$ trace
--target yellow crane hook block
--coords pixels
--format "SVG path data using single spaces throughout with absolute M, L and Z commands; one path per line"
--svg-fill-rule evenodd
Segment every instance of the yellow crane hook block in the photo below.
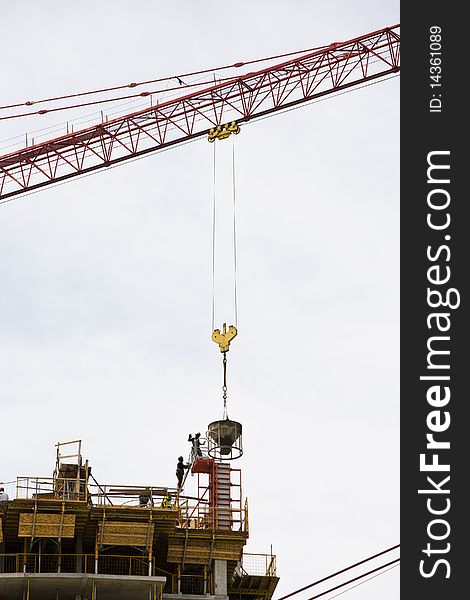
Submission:
M 240 131 L 240 126 L 234 121 L 221 125 L 210 129 L 208 136 L 208 141 L 213 143 L 216 139 L 221 140 L 228 138 L 232 134 L 238 134 Z
M 221 352 L 228 352 L 230 343 L 237 334 L 237 329 L 233 326 L 229 326 L 228 331 L 224 322 L 222 334 L 218 328 L 212 334 L 212 340 L 218 344 Z

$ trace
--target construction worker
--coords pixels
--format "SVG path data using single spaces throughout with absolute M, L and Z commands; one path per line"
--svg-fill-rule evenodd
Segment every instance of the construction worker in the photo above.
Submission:
M 151 495 L 150 488 L 147 487 L 139 496 L 139 503 L 140 507 L 147 507 L 149 504 L 151 500 Z
M 183 458 L 181 455 L 178 459 L 178 461 L 176 469 L 176 474 L 178 482 L 178 490 L 182 489 L 181 488 L 184 475 L 184 470 L 189 468 L 191 464 L 186 464 L 186 466 L 183 462 Z
M 166 495 L 162 500 L 160 507 L 163 509 L 170 509 L 172 508 L 172 504 L 171 497 L 172 496 Z
M 4 491 L 4 487 L 0 487 L 0 502 L 8 502 L 9 500 L 8 494 Z
M 191 455 L 193 460 L 198 457 L 202 457 L 202 452 L 200 447 L 201 445 L 200 439 L 199 439 L 201 434 L 200 433 L 196 433 L 194 437 L 190 434 L 189 433 L 188 441 L 192 443 L 192 453 Z

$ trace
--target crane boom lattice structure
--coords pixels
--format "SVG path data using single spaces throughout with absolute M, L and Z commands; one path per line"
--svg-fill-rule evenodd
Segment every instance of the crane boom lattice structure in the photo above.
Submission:
M 398 72 L 400 68 L 400 26 L 395 25 L 340 43 L 334 43 L 328 46 L 254 72 L 249 72 L 150 107 L 4 155 L 0 157 L 0 202 L 14 196 L 53 184 L 206 135 L 213 128 L 231 121 L 242 123 Z

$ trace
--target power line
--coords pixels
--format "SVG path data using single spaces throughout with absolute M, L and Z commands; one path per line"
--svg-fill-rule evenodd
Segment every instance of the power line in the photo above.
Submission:
M 327 590 L 316 595 L 307 600 L 315 600 L 331 592 L 341 588 L 355 581 L 357 581 L 371 574 L 381 570 L 391 565 L 398 563 L 401 559 L 396 559 L 389 562 L 365 573 Z
M 279 600 L 286 600 L 294 595 L 304 591 L 312 587 L 330 579 L 336 576 L 352 569 L 358 566 L 368 562 L 378 557 L 397 549 L 400 545 L 398 544 L 360 561 L 331 574 L 328 576 L 314 582 L 296 590 L 278 599 Z
M 371 576 L 364 580 L 349 588 L 330 597 L 328 600 L 332 600 L 337 597 L 344 594 L 353 589 L 358 587 L 375 578 L 399 566 L 398 563 L 393 565 L 381 572 Z

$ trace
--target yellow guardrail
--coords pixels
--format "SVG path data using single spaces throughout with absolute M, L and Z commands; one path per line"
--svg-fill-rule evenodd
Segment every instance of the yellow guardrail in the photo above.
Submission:
M 0 554 L 0 578 L 2 573 L 75 573 L 92 574 L 96 573 L 116 575 L 136 575 L 145 576 L 149 575 L 149 561 L 148 556 L 125 555 L 100 555 L 96 564 L 94 554 L 63 554 L 15 553 Z M 150 575 L 167 577 L 164 592 L 203 595 L 207 593 L 212 593 L 213 585 L 212 575 L 205 569 L 202 575 L 188 575 L 169 572 L 152 564 Z
M 0 572 L 9 573 L 17 572 L 38 573 L 53 573 L 57 572 L 68 573 L 94 573 L 96 567 L 94 554 L 57 554 L 21 553 L 9 554 L 0 554 Z M 97 573 L 110 574 L 139 575 L 149 575 L 149 561 L 148 556 L 124 555 L 99 555 Z M 151 568 L 158 575 L 156 567 Z

